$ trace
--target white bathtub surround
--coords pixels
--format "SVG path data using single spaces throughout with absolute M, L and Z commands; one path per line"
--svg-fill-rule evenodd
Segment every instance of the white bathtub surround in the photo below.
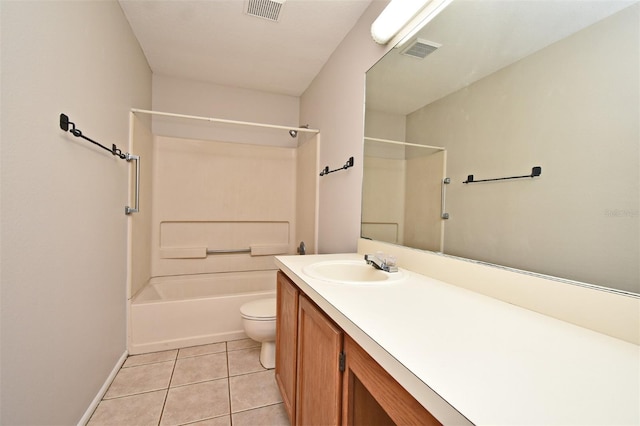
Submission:
M 273 259 L 275 254 L 294 254 L 301 240 L 315 253 L 317 228 L 317 161 L 320 135 L 301 132 L 293 143 L 286 129 L 266 129 L 251 127 L 252 139 L 225 139 L 233 142 L 153 135 L 149 127 L 148 113 L 135 112 L 131 113 L 130 150 L 142 155 L 140 212 L 129 216 L 129 275 L 128 279 L 129 317 L 129 352 L 133 354 L 217 342 L 244 337 L 240 308 L 245 302 L 275 295 L 275 267 Z M 206 123 L 172 117 L 186 130 L 202 126 L 228 126 L 224 123 Z M 287 143 L 277 146 L 267 143 L 266 132 L 278 132 Z M 249 144 L 256 139 L 262 140 L 261 144 Z
M 386 285 L 341 284 L 310 277 L 303 272 L 305 265 L 324 260 L 363 260 L 362 254 L 325 255 L 277 257 L 278 266 L 322 309 L 421 403 L 444 424 L 534 424 L 541 425 L 636 424 L 640 423 L 640 351 L 637 345 L 581 327 L 404 269 L 405 278 Z M 398 253 L 398 264 L 403 267 L 403 257 Z
M 163 277 L 153 278 L 132 301 L 130 309 L 130 354 L 136 354 L 245 338 L 240 311 L 240 307 L 245 303 L 275 295 L 275 270 Z

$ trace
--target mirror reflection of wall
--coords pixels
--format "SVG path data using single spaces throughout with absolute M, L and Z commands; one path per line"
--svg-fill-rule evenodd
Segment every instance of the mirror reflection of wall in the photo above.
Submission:
M 401 55 L 395 48 L 367 73 L 367 104 L 365 136 L 394 139 L 446 148 L 446 175 L 452 179 L 447 195 L 447 209 L 452 218 L 442 222 L 445 253 L 640 294 L 640 211 L 640 122 L 640 8 L 637 2 L 595 1 L 588 4 L 600 15 L 588 18 L 584 2 L 558 1 L 543 2 L 455 1 L 417 36 L 443 45 L 422 61 Z M 533 166 L 542 166 L 542 176 L 533 179 L 467 184 L 462 183 L 470 173 L 477 179 L 528 174 Z M 563 28 L 562 16 L 582 27 L 558 32 L 557 40 L 548 40 L 548 25 Z M 407 240 L 406 224 L 400 244 L 422 248 Z M 523 46 L 537 38 L 537 32 L 543 33 L 541 45 Z M 520 53 L 498 66 L 493 65 L 516 51 Z M 363 201 L 363 219 L 372 213 Z M 407 199 L 417 199 L 407 187 Z M 422 102 L 411 97 L 421 91 Z M 433 203 L 440 203 L 439 187 Z M 410 204 L 404 203 L 405 217 Z

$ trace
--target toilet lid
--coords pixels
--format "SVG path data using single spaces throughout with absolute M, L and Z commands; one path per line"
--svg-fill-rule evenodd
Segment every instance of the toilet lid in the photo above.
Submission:
M 243 304 L 240 308 L 241 315 L 245 318 L 257 320 L 272 320 L 276 318 L 276 298 L 269 298 L 267 299 L 263 299 L 257 300 Z

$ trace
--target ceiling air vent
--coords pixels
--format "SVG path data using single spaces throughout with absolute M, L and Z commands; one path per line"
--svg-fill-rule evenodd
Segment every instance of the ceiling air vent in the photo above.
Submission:
M 400 52 L 401 54 L 409 56 L 416 58 L 423 59 L 428 55 L 432 53 L 443 45 L 434 42 L 421 39 L 416 39 Z
M 246 13 L 251 16 L 257 17 L 274 21 L 278 21 L 281 10 L 283 3 L 287 0 L 248 0 L 246 3 Z

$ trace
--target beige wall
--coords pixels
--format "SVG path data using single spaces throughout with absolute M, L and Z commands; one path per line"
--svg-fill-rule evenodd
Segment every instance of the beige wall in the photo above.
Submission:
M 127 163 L 58 128 L 59 113 L 66 113 L 86 135 L 108 145 L 114 143 L 125 152 L 128 148 L 129 108 L 134 107 L 150 108 L 151 72 L 117 2 L 3 1 L 1 5 L 2 144 L 1 149 L 1 323 L 1 425 L 77 424 L 126 349 L 126 253 L 127 219 L 123 210 L 127 202 Z
M 407 139 L 413 142 L 444 146 L 448 149 L 448 174 L 452 180 L 447 196 L 447 207 L 452 218 L 446 223 L 444 250 L 451 254 L 636 292 L 640 292 L 639 247 L 639 174 L 640 58 L 639 9 L 636 5 L 481 80 L 408 116 Z M 528 174 L 533 166 L 542 166 L 542 176 L 532 180 L 465 185 L 461 182 L 471 173 L 478 179 Z
M 319 253 L 340 252 L 355 252 L 360 231 L 361 195 L 363 157 L 364 103 L 365 73 L 385 52 L 389 48 L 377 45 L 371 40 L 370 25 L 384 8 L 386 1 L 374 1 L 333 54 L 300 99 L 300 113 L 301 121 L 321 130 L 320 169 L 329 166 L 331 170 L 340 167 L 353 155 L 355 167 L 321 177 L 319 188 Z
M 299 98 L 295 97 L 239 88 L 230 87 L 153 74 L 153 109 L 156 111 L 251 122 L 297 127 L 301 124 L 298 119 L 299 115 Z M 154 117 L 153 134 L 195 139 L 200 139 L 276 146 L 295 147 L 298 143 L 297 139 L 291 138 L 286 130 L 269 129 L 178 119 L 173 119 Z
M 406 139 L 406 116 L 373 110 L 366 108 L 365 125 L 365 135 L 366 137 L 399 141 L 412 142 Z

